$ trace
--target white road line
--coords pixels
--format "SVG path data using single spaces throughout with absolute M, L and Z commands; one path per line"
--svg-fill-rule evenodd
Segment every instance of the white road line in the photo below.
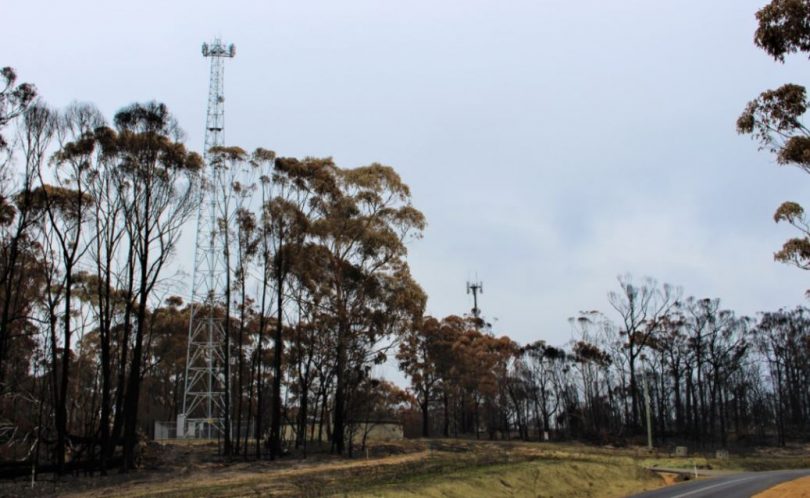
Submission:
M 750 480 L 758 478 L 763 476 L 757 475 L 751 476 L 745 478 L 728 481 L 711 486 L 705 487 L 689 492 L 672 496 L 671 498 L 679 498 L 688 496 L 700 493 L 714 488 L 721 487 Z

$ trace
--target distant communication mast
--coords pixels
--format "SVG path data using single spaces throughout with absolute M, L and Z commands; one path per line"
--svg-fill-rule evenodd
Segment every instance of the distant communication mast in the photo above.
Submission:
M 478 307 L 477 298 L 478 300 L 478 293 L 483 294 L 483 283 L 479 281 L 475 282 L 467 282 L 467 294 L 473 294 L 474 306 L 472 310 L 472 314 L 475 319 L 480 319 L 481 311 Z
M 205 137 L 204 159 L 206 168 L 206 186 L 200 191 L 190 309 L 190 314 L 183 408 L 177 419 L 177 437 L 213 438 L 224 430 L 224 413 L 228 391 L 225 381 L 224 369 L 226 357 L 222 346 L 224 342 L 224 317 L 220 305 L 224 300 L 226 280 L 228 269 L 224 256 L 224 241 L 218 231 L 218 220 L 222 215 L 215 193 L 221 186 L 222 176 L 215 173 L 211 165 L 210 148 L 224 145 L 224 63 L 226 58 L 234 58 L 235 48 L 233 44 L 227 46 L 216 38 L 212 44 L 203 43 L 202 55 L 210 60 L 210 78 Z

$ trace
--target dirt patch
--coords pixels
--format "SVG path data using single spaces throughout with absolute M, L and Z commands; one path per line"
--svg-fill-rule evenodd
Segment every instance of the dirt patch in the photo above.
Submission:
M 671 473 L 663 472 L 658 473 L 664 482 L 665 485 L 671 485 L 685 480 L 682 474 Z
M 754 498 L 810 498 L 810 477 L 805 477 L 791 481 L 785 482 L 756 495 Z
M 377 472 L 388 466 L 402 466 L 420 461 L 427 457 L 426 453 L 416 453 L 369 460 L 345 460 L 301 462 L 286 466 L 259 463 L 233 464 L 226 469 L 211 468 L 206 472 L 199 472 L 183 477 L 159 481 L 133 482 L 113 488 L 102 488 L 76 494 L 71 496 L 98 497 L 114 496 L 121 497 L 148 496 L 200 496 L 200 493 L 228 495 L 237 494 L 252 494 L 256 492 L 276 496 L 298 496 L 303 489 L 311 488 L 308 493 L 317 492 L 317 488 L 328 484 L 338 476 L 349 476 L 356 474 L 373 465 Z

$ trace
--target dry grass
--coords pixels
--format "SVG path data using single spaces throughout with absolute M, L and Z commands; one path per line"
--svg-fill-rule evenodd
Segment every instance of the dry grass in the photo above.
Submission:
M 567 463 L 561 460 L 536 460 L 512 464 L 505 464 L 482 467 L 475 467 L 425 479 L 416 478 L 365 490 L 347 493 L 348 496 L 365 497 L 375 496 L 398 497 L 456 497 L 460 498 L 510 496 L 555 497 L 619 497 L 662 486 L 664 482 L 653 474 L 627 462 L 605 463 L 582 461 Z
M 310 455 L 307 459 L 291 457 L 272 462 L 223 462 L 215 456 L 216 445 L 151 443 L 144 455 L 144 468 L 138 472 L 123 476 L 117 474 L 102 478 L 79 478 L 38 485 L 38 494 L 94 497 L 113 496 L 122 498 L 144 496 L 181 497 L 212 496 L 426 496 L 430 497 L 549 496 L 562 497 L 585 496 L 601 497 L 624 496 L 668 484 L 666 480 L 644 468 L 653 466 L 683 468 L 752 469 L 793 468 L 810 465 L 803 448 L 793 453 L 764 451 L 726 460 L 717 460 L 700 457 L 675 458 L 666 452 L 651 454 L 640 448 L 595 447 L 579 444 L 492 442 L 435 439 L 431 440 L 412 440 L 374 445 L 369 452 L 370 458 L 344 459 L 323 453 Z M 31 494 L 19 483 L 16 488 L 0 488 L 0 495 Z
M 380 458 L 350 460 L 329 458 L 291 462 L 285 464 L 257 463 L 230 464 L 225 466 L 206 464 L 183 476 L 159 479 L 134 480 L 112 487 L 103 487 L 78 493 L 73 496 L 98 497 L 114 494 L 118 497 L 154 496 L 171 497 L 216 496 L 460 496 L 468 497 L 485 496 L 620 496 L 664 485 L 662 478 L 642 469 L 630 452 L 571 445 L 434 440 L 405 448 L 408 453 Z
M 641 464 L 647 467 L 678 468 L 690 469 L 694 467 L 698 469 L 706 469 L 726 471 L 760 471 L 789 469 L 810 468 L 810 448 L 802 447 L 784 449 L 775 449 L 771 448 L 756 450 L 743 455 L 733 454 L 727 459 L 719 459 L 703 455 L 696 455 L 685 457 L 676 457 L 669 455 L 661 454 L 641 459 Z

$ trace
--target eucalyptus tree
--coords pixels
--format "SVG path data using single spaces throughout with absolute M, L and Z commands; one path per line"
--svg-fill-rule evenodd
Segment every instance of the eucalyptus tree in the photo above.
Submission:
M 250 265 L 257 252 L 258 247 L 257 222 L 255 214 L 246 205 L 240 205 L 237 209 L 235 217 L 236 235 L 236 265 L 234 269 L 235 286 L 239 296 L 238 306 L 239 316 L 237 338 L 237 408 L 236 413 L 237 427 L 236 434 L 240 436 L 242 432 L 244 389 L 246 373 L 245 368 L 245 336 L 247 331 L 250 314 L 254 299 L 248 296 L 248 277 Z M 246 188 L 251 193 L 255 185 L 243 185 L 239 184 L 234 187 L 241 193 L 241 199 L 246 201 L 250 197 L 250 193 L 244 193 Z M 235 451 L 238 453 L 241 443 L 238 438 Z M 247 443 L 246 441 L 243 450 L 247 452 Z M 251 412 L 249 406 L 247 412 Z
M 620 318 L 620 333 L 624 340 L 624 345 L 629 373 L 629 386 L 631 402 L 631 417 L 628 422 L 631 427 L 637 427 L 639 423 L 639 397 L 636 374 L 638 359 L 661 324 L 661 320 L 667 315 L 677 301 L 680 294 L 679 290 L 665 284 L 659 287 L 655 281 L 649 278 L 644 279 L 640 285 L 635 284 L 629 275 L 625 275 L 618 278 L 620 291 L 611 291 L 608 295 L 608 299 L 612 308 L 616 311 Z
M 90 210 L 92 241 L 89 248 L 91 267 L 96 274 L 91 278 L 85 279 L 86 299 L 90 302 L 95 318 L 98 334 L 101 387 L 99 426 L 100 442 L 100 465 L 102 474 L 106 473 L 108 460 L 113 450 L 110 422 L 113 412 L 114 371 L 116 347 L 121 348 L 121 340 L 115 338 L 117 319 L 125 305 L 121 290 L 127 284 L 121 281 L 122 266 L 127 262 L 120 257 L 121 247 L 125 240 L 127 232 L 124 220 L 123 192 L 126 186 L 122 173 L 115 168 L 115 161 L 108 148 L 107 153 L 100 153 L 88 178 L 88 190 L 91 200 Z M 97 147 L 104 151 L 102 144 L 108 144 L 113 138 L 111 129 L 102 125 L 94 131 Z M 123 386 L 118 384 L 118 389 L 123 395 Z
M 8 171 L 0 171 L 0 391 L 4 390 L 9 350 L 14 347 L 13 340 L 22 334 L 24 324 L 28 321 L 36 300 L 32 292 L 24 290 L 34 283 L 32 267 L 36 261 L 36 248 L 34 230 L 37 217 L 33 210 L 33 191 L 38 186 L 40 173 L 47 163 L 49 150 L 56 135 L 57 121 L 55 113 L 43 104 L 26 107 L 17 130 L 16 148 L 20 155 L 22 170 L 20 175 L 15 175 Z M 12 114 L 20 111 L 6 110 Z M 7 162 L 3 167 L 11 166 Z
M 810 352 L 810 315 L 806 309 L 798 308 L 791 310 L 779 310 L 775 312 L 763 313 L 756 330 L 755 343 L 757 349 L 762 355 L 768 370 L 772 389 L 772 411 L 775 417 L 779 444 L 785 445 L 786 435 L 791 432 L 797 433 L 807 429 L 807 417 L 810 412 L 810 391 L 807 387 L 810 380 L 810 362 L 807 357 Z
M 399 351 L 396 356 L 399 362 L 399 368 L 410 378 L 412 388 L 422 415 L 422 437 L 429 437 L 430 433 L 429 422 L 429 410 L 430 404 L 436 394 L 441 378 L 441 366 L 443 362 L 442 356 L 448 356 L 449 343 L 443 340 L 441 333 L 441 323 L 433 317 L 425 317 L 420 323 L 406 331 L 400 343 Z
M 258 320 L 256 348 L 253 355 L 255 367 L 256 401 L 255 430 L 255 454 L 257 459 L 261 457 L 261 441 L 263 433 L 264 397 L 263 369 L 264 337 L 268 322 L 267 318 L 273 294 L 267 295 L 270 289 L 272 273 L 272 255 L 266 223 L 260 221 L 257 230 L 258 243 L 256 248 L 260 274 Z M 273 196 L 273 186 L 271 173 L 276 157 L 274 151 L 258 148 L 252 154 L 250 158 L 251 165 L 259 175 L 260 206 L 264 206 Z
M 718 432 L 721 444 L 724 448 L 727 443 L 727 431 L 728 425 L 727 404 L 730 387 L 729 382 L 734 373 L 745 367 L 744 362 L 749 345 L 748 336 L 750 320 L 746 317 L 737 317 L 732 310 L 721 310 L 712 324 L 707 342 L 707 356 L 706 360 L 711 377 L 709 402 L 710 420 L 710 426 L 712 433 L 711 443 L 715 442 Z
M 685 429 L 684 393 L 688 394 L 692 381 L 688 340 L 685 329 L 686 325 L 681 304 L 678 304 L 672 312 L 662 322 L 660 331 L 657 337 L 657 343 L 660 355 L 665 358 L 661 364 L 666 366 L 667 371 L 658 372 L 663 377 L 666 373 L 671 377 L 674 409 L 674 426 L 677 433 L 682 434 Z M 685 379 L 686 387 L 682 387 Z M 663 416 L 663 409 L 660 410 Z
M 100 460 L 102 473 L 106 472 L 108 458 L 112 451 L 110 424 L 112 409 L 113 328 L 116 311 L 121 309 L 121 298 L 116 292 L 118 265 L 117 250 L 126 232 L 121 201 L 122 179 L 115 167 L 107 145 L 112 138 L 111 131 L 100 112 L 90 104 L 74 104 L 65 111 L 62 126 L 68 136 L 74 137 L 73 141 L 64 145 L 57 155 L 57 160 L 71 165 L 70 181 L 77 186 L 78 193 L 86 196 L 85 241 L 82 257 L 88 256 L 91 261 L 89 265 L 94 271 L 94 275 L 79 274 L 76 284 L 85 288 L 78 288 L 77 297 L 88 302 L 96 325 L 100 368 L 100 411 L 98 423 L 100 438 Z M 65 297 L 69 298 L 72 292 L 73 284 L 64 286 Z
M 17 83 L 17 76 L 15 70 L 10 67 L 3 67 L 0 71 L 0 130 L 24 112 L 34 101 L 37 95 L 36 87 L 29 83 Z M 5 152 L 8 146 L 8 143 L 0 133 L 0 152 Z M 6 166 L 4 161 L 0 165 Z
M 244 199 L 250 192 L 251 186 L 242 184 L 242 171 L 247 165 L 247 153 L 239 147 L 214 147 L 209 150 L 212 178 L 209 195 L 213 196 L 216 209 L 216 237 L 221 238 L 221 253 L 214 256 L 222 262 L 224 280 L 222 284 L 224 292 L 221 303 L 212 303 L 213 306 L 220 305 L 223 310 L 223 342 L 222 346 L 225 394 L 222 417 L 225 430 L 223 431 L 224 451 L 225 456 L 231 456 L 234 451 L 231 431 L 233 414 L 232 405 L 233 380 L 231 373 L 232 337 L 232 319 L 231 314 L 234 270 L 239 279 L 239 267 L 243 262 L 240 257 L 242 247 L 234 242 L 235 233 L 239 225 L 236 220 Z M 234 248 L 237 252 L 236 264 L 233 260 Z
M 560 405 L 560 397 L 555 395 L 555 383 L 554 379 L 557 363 L 564 361 L 564 354 L 560 349 L 547 345 L 545 341 L 539 340 L 524 346 L 523 353 L 530 371 L 533 385 L 534 412 L 538 431 L 538 438 L 542 439 L 543 432 L 551 429 L 552 415 L 556 413 Z
M 405 260 L 407 241 L 420 235 L 425 225 L 424 216 L 410 204 L 410 189 L 392 168 L 378 164 L 346 170 L 337 168 L 330 160 L 324 160 L 318 169 L 325 174 L 318 177 L 324 190 L 317 200 L 315 218 L 311 223 L 311 238 L 324 248 L 330 295 L 325 303 L 334 317 L 336 334 L 334 419 L 332 444 L 334 451 L 342 454 L 345 448 L 346 416 L 352 386 L 361 380 L 357 375 L 366 363 L 381 360 L 380 354 L 369 355 L 380 340 L 402 331 L 421 315 L 426 296 L 411 277 Z
M 302 249 L 309 231 L 311 200 L 319 194 L 320 186 L 318 182 L 320 163 L 286 158 L 279 158 L 275 160 L 272 178 L 274 189 L 273 196 L 264 203 L 262 211 L 263 234 L 273 254 L 271 269 L 276 291 L 276 306 L 275 329 L 273 337 L 273 381 L 271 407 L 270 457 L 274 458 L 281 455 L 281 423 L 282 405 L 281 390 L 283 378 L 282 360 L 284 352 L 284 311 L 286 303 L 285 296 L 287 292 L 287 278 L 293 266 L 302 253 Z
M 53 180 L 52 184 L 46 183 L 46 171 L 38 170 L 38 186 L 32 190 L 28 199 L 30 208 L 39 214 L 38 222 L 49 235 L 43 239 L 50 244 L 45 253 L 52 259 L 51 270 L 59 276 L 55 280 L 61 291 L 62 312 L 61 317 L 62 329 L 59 343 L 52 327 L 50 341 L 55 419 L 57 437 L 56 452 L 59 471 L 64 471 L 64 455 L 68 431 L 68 415 L 67 410 L 70 379 L 71 351 L 75 317 L 74 287 L 77 282 L 77 266 L 90 247 L 87 241 L 87 228 L 92 197 L 88 191 L 88 179 L 98 153 L 92 130 L 103 121 L 95 109 L 84 106 L 71 107 L 61 118 L 52 112 L 51 117 L 60 140 L 60 147 L 53 157 L 54 170 L 50 176 Z M 57 358 L 57 352 L 61 348 L 62 358 Z M 49 112 L 42 108 L 43 113 Z
M 133 342 L 122 410 L 115 413 L 118 421 L 123 417 L 124 459 L 124 471 L 134 466 L 134 451 L 137 440 L 136 433 L 144 352 L 144 333 L 147 329 L 148 305 L 165 266 L 173 254 L 183 226 L 196 210 L 196 192 L 199 187 L 202 161 L 198 154 L 187 151 L 182 142 L 182 132 L 164 104 L 152 102 L 144 104 L 134 104 L 119 111 L 114 117 L 115 131 L 108 132 L 104 145 L 122 179 L 122 204 L 127 236 L 127 267 L 126 315 L 136 322 L 133 330 L 130 318 L 124 320 L 124 344 Z M 124 382 L 119 382 L 119 392 L 124 388 Z
M 737 121 L 737 132 L 751 135 L 764 148 L 775 154 L 778 164 L 795 166 L 810 173 L 810 130 L 802 121 L 809 105 L 804 85 L 788 83 L 776 89 L 763 91 L 757 98 L 749 102 Z M 786 56 L 795 53 L 810 55 L 810 4 L 804 0 L 773 0 L 756 13 L 758 24 L 754 39 L 755 44 L 778 62 L 784 62 Z M 774 254 L 777 261 L 793 264 L 804 269 L 810 269 L 810 226 L 803 207 L 797 202 L 789 201 L 783 203 L 774 214 L 774 221 L 779 222 L 786 221 L 798 230 L 798 236 L 790 239 Z

